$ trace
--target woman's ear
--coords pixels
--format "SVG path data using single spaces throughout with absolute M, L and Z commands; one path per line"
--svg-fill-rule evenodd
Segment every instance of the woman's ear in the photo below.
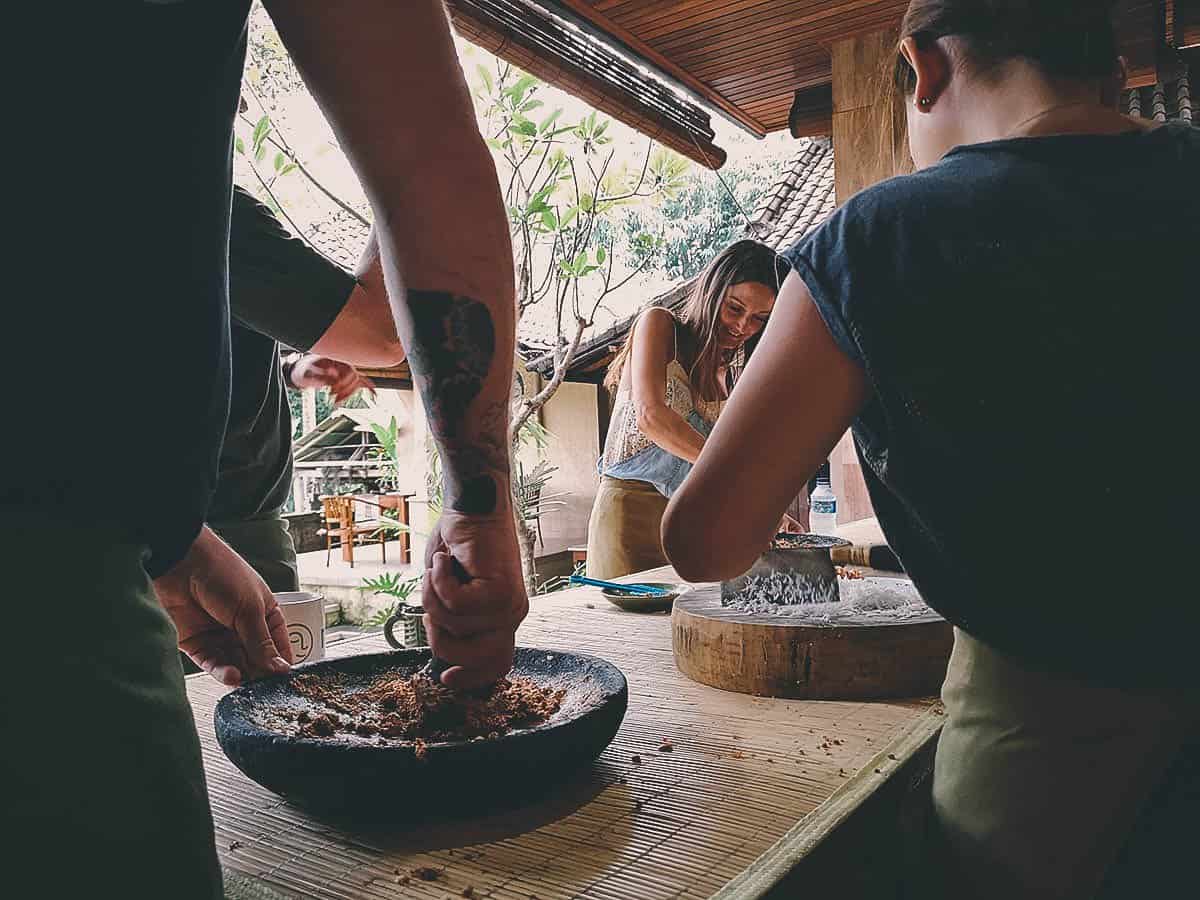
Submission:
M 913 102 L 919 112 L 930 112 L 936 102 L 948 85 L 952 70 L 951 60 L 940 41 L 931 41 L 924 47 L 919 46 L 914 37 L 908 37 L 901 42 L 900 51 L 917 76 Z

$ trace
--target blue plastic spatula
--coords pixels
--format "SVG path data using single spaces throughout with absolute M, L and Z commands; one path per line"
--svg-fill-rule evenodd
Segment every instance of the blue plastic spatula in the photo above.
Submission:
M 666 596 L 668 592 L 656 587 L 636 584 L 625 584 L 589 578 L 581 575 L 571 575 L 569 579 L 570 583 L 594 586 L 617 592 L 649 596 Z

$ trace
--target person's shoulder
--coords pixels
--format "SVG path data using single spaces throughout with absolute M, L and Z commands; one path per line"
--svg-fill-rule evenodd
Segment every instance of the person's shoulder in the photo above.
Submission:
M 677 321 L 673 313 L 668 309 L 660 306 L 651 306 L 642 311 L 637 318 L 633 334 L 635 342 L 662 348 L 673 349 L 674 345 L 675 331 Z
M 841 254 L 853 253 L 858 249 L 870 246 L 878 241 L 882 233 L 893 229 L 905 215 L 904 210 L 918 203 L 923 188 L 922 180 L 912 174 L 893 177 L 865 188 L 853 194 L 819 225 L 783 252 L 783 256 L 795 267 L 798 260 L 827 258 L 833 250 Z
M 637 321 L 640 327 L 658 332 L 673 333 L 677 321 L 675 315 L 666 307 L 654 305 L 646 308 L 638 316 Z

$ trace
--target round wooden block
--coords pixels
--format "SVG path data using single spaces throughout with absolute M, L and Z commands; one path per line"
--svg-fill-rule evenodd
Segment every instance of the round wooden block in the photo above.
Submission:
M 725 690 L 767 697 L 819 700 L 861 700 L 934 695 L 940 690 L 953 641 L 952 626 L 931 610 L 926 617 L 889 624 L 800 624 L 792 617 L 738 611 L 721 606 L 719 584 L 698 588 L 676 599 L 672 616 L 673 648 L 677 668 L 695 681 Z

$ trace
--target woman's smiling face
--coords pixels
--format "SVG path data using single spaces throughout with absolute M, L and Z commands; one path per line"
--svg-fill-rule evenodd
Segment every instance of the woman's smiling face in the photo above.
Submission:
M 774 305 L 776 297 L 774 289 L 757 282 L 740 282 L 732 285 L 728 288 L 722 301 L 718 324 L 717 343 L 724 350 L 736 349 L 764 328 Z

